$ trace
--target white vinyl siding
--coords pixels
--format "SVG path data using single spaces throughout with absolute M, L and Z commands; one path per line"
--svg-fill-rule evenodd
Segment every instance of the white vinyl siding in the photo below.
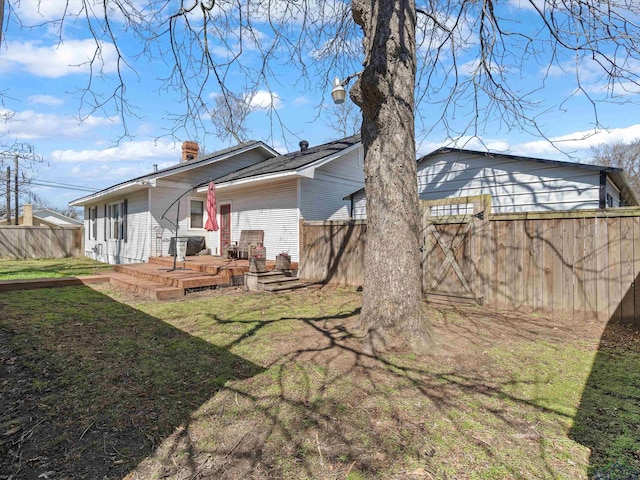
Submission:
M 342 181 L 332 178 L 322 176 L 316 173 L 315 179 L 300 179 L 300 209 L 301 215 L 306 221 L 323 220 L 331 220 L 348 219 L 350 214 L 350 202 L 342 199 L 346 196 L 363 186 L 361 183 Z
M 357 149 L 317 169 L 313 179 L 300 179 L 300 210 L 302 218 L 308 221 L 321 220 L 335 220 L 348 219 L 350 215 L 350 201 L 343 198 L 364 186 L 364 173 L 360 157 L 362 149 Z
M 420 198 L 426 200 L 492 194 L 492 213 L 582 209 L 599 207 L 599 172 L 577 167 L 557 165 L 542 162 L 486 157 L 470 154 L 448 153 L 427 160 L 418 166 L 418 186 Z
M 97 239 L 87 237 L 85 244 L 85 255 L 100 261 L 113 264 L 142 262 L 147 260 L 149 255 L 148 242 L 144 241 L 149 235 L 147 190 L 142 190 L 128 195 L 124 198 L 113 199 L 108 202 L 89 206 L 89 210 L 97 209 L 96 227 Z M 93 214 L 91 220 L 85 217 L 85 228 L 90 228 L 93 220 Z M 126 216 L 122 208 L 126 203 Z M 115 205 L 119 215 L 115 218 Z M 110 206 L 111 206 L 111 218 L 109 218 Z M 105 211 L 107 216 L 105 220 Z
M 232 241 L 239 241 L 241 230 L 261 230 L 265 231 L 264 244 L 268 259 L 274 259 L 277 254 L 285 252 L 289 253 L 294 261 L 298 261 L 298 239 L 297 180 L 288 180 L 269 184 L 257 185 L 232 192 L 226 191 L 222 188 L 218 190 L 217 201 L 218 205 L 231 203 L 231 235 Z M 219 232 L 211 232 L 216 234 L 213 247 L 219 249 Z
M 351 214 L 353 219 L 367 219 L 366 210 L 366 200 L 365 191 L 363 190 L 354 195 L 352 202 L 352 210 Z
M 151 219 L 151 227 L 150 232 L 153 234 L 151 238 L 153 246 L 151 256 L 161 256 L 168 255 L 169 243 L 175 231 L 174 224 L 176 220 L 177 210 L 177 204 L 172 206 L 167 212 L 167 209 L 176 199 L 182 193 L 176 189 L 165 187 L 155 187 L 148 190 L 149 202 L 149 207 Z M 161 236 L 160 241 L 156 241 L 156 232 L 158 228 Z M 180 212 L 182 218 L 184 218 L 185 212 L 184 207 L 181 207 Z M 166 210 L 166 214 L 164 218 L 162 217 Z

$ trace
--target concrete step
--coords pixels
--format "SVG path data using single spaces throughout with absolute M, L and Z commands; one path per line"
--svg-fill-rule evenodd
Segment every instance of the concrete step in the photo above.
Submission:
M 270 285 L 287 284 L 296 282 L 300 281 L 298 277 L 270 277 L 266 278 L 262 277 L 258 279 L 258 283 L 264 286 Z
M 270 270 L 263 273 L 258 274 L 260 281 L 269 281 L 273 280 L 282 279 L 287 280 L 285 279 L 295 278 L 291 271 Z
M 309 284 L 305 282 L 301 282 L 296 277 L 295 281 L 277 284 L 271 284 L 263 285 L 263 291 L 274 293 L 288 291 L 298 289 L 305 288 L 309 286 Z
M 184 296 L 184 289 L 170 286 L 142 278 L 134 277 L 124 273 L 114 271 L 109 275 L 111 284 L 124 289 L 130 292 L 145 296 L 153 299 L 160 300 L 174 298 L 178 298 Z

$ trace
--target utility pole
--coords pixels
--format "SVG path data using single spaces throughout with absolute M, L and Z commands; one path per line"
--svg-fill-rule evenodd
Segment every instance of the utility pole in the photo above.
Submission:
M 6 175 L 6 204 L 7 220 L 7 224 L 11 226 L 11 180 L 10 176 L 11 174 L 10 170 L 11 170 L 9 166 L 7 166 Z
M 15 192 L 15 225 L 19 225 L 19 220 L 18 222 L 19 214 L 19 210 L 18 199 L 19 195 L 18 178 L 19 180 L 18 167 L 19 156 L 16 152 L 15 157 L 15 165 L 14 180 L 15 186 L 14 184 Z

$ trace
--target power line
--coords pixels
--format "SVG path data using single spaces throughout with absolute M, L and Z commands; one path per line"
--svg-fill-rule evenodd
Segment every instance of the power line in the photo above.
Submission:
M 49 180 L 43 180 L 37 179 L 26 182 L 29 184 L 43 186 L 48 186 L 54 188 L 65 188 L 70 190 L 74 190 L 92 192 L 97 192 L 98 189 L 90 187 L 71 184 L 60 182 L 53 181 Z

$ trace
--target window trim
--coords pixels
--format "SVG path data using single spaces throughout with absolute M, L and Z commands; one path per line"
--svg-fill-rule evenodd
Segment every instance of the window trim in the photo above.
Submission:
M 98 206 L 88 207 L 88 223 L 87 228 L 88 232 L 87 232 L 89 240 L 97 240 L 97 218 Z
M 118 241 L 121 240 L 127 242 L 127 199 L 123 199 L 123 200 L 105 205 L 106 217 L 105 224 L 106 228 L 105 235 L 106 240 Z
M 207 221 L 206 202 L 206 198 L 200 197 L 188 197 L 187 202 L 188 211 L 187 220 L 187 230 L 204 230 Z M 198 202 L 202 204 L 202 227 L 192 227 L 192 213 L 191 206 L 192 202 Z

